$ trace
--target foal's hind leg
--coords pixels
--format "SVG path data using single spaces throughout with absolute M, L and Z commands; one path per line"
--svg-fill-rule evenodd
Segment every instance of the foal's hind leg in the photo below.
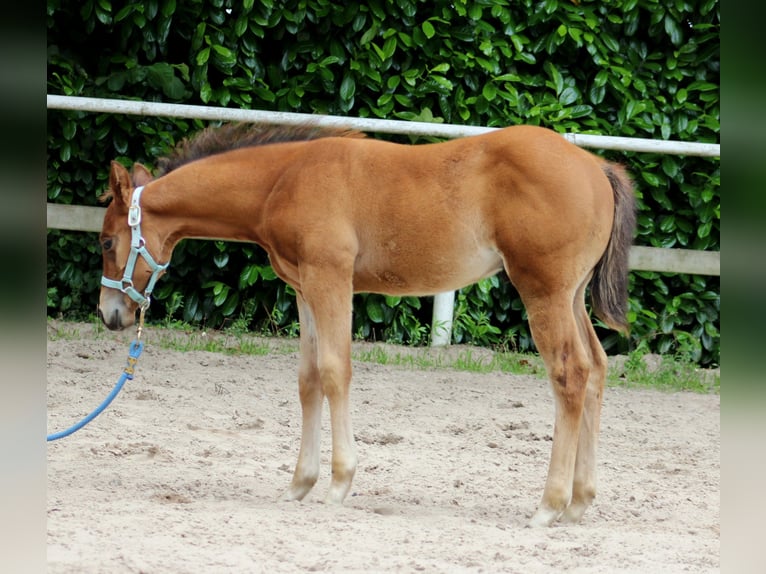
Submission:
M 558 519 L 569 505 L 572 495 L 576 461 L 582 416 L 590 367 L 589 355 L 583 344 L 573 310 L 572 292 L 559 292 L 547 297 L 525 300 L 531 330 L 537 347 L 546 365 L 555 399 L 555 420 L 553 442 L 547 480 L 540 505 L 530 521 L 530 526 L 548 526 Z
M 317 481 L 320 465 L 320 441 L 322 408 L 324 398 L 317 365 L 317 343 L 315 326 L 312 314 L 302 297 L 298 294 L 297 298 L 300 326 L 300 344 L 299 393 L 302 412 L 302 424 L 300 449 L 292 481 L 286 492 L 281 497 L 281 501 L 302 500 Z
M 572 499 L 561 520 L 570 523 L 578 523 L 596 495 L 596 459 L 602 402 L 607 369 L 607 357 L 593 327 L 584 304 L 583 296 L 579 293 L 575 300 L 575 312 L 581 336 L 591 360 L 591 370 L 588 380 L 579 438 L 573 485 Z

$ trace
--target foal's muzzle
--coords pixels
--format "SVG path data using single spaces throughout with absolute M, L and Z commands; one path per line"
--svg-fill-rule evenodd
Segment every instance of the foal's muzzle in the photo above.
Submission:
M 110 330 L 115 331 L 121 330 L 126 326 L 122 324 L 120 313 L 118 309 L 113 310 L 108 316 L 104 315 L 100 306 L 99 305 L 97 312 L 99 317 L 107 328 Z

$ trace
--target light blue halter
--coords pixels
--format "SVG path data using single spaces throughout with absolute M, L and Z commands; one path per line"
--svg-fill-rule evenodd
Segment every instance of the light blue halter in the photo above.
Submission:
M 131 243 L 130 252 L 122 279 L 118 281 L 102 276 L 101 284 L 106 287 L 116 289 L 126 294 L 139 305 L 144 312 L 150 305 L 150 296 L 159 277 L 169 266 L 169 262 L 162 264 L 157 264 L 146 248 L 144 239 L 141 235 L 141 215 L 140 198 L 145 186 L 136 187 L 133 192 L 128 214 L 128 223 L 131 228 Z M 139 255 L 143 257 L 152 272 L 151 276 L 143 294 L 134 288 L 132 279 L 136 262 Z

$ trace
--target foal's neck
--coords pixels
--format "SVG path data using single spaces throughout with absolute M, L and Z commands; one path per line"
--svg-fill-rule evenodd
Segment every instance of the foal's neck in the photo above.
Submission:
M 261 207 L 282 169 L 265 161 L 259 161 L 259 154 L 240 150 L 196 161 L 178 168 L 152 182 L 147 198 L 147 208 L 150 213 L 160 217 L 167 232 L 166 242 L 172 245 L 185 238 L 200 238 L 245 241 L 258 243 L 261 218 Z

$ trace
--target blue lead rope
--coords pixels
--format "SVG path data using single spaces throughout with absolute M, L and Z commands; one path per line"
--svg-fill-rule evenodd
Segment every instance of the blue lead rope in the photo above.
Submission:
M 132 380 L 134 373 L 136 363 L 143 349 L 143 343 L 139 340 L 134 340 L 130 346 L 127 364 L 120 378 L 114 388 L 106 398 L 97 408 L 78 423 L 67 429 L 47 436 L 47 442 L 62 438 L 71 434 L 82 428 L 108 407 L 108 406 L 121 390 L 126 380 Z

